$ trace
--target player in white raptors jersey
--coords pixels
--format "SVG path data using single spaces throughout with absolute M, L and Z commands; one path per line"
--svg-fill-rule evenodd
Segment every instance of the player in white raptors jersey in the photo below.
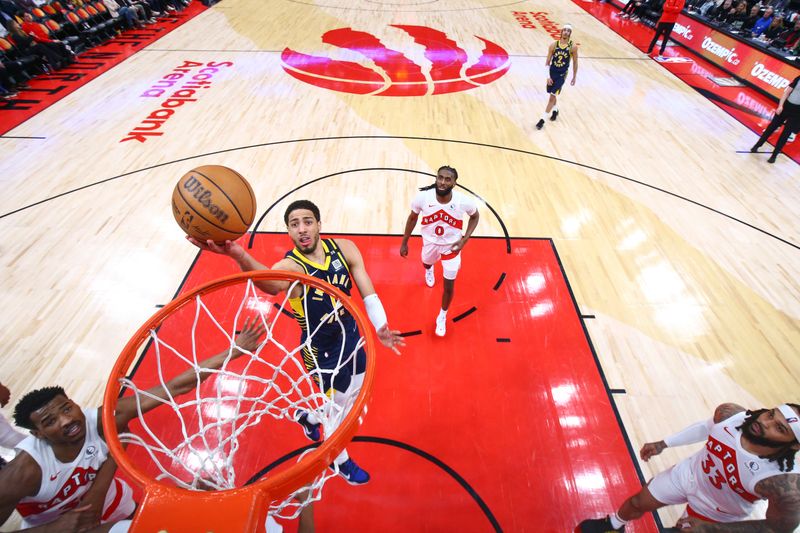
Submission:
M 441 309 L 436 321 L 435 335 L 444 336 L 446 332 L 446 314 L 453 297 L 455 280 L 461 264 L 461 251 L 477 226 L 479 215 L 476 203 L 472 198 L 454 190 L 458 176 L 457 170 L 447 165 L 438 169 L 435 184 L 421 189 L 412 202 L 400 249 L 400 256 L 407 257 L 408 251 L 408 239 L 421 216 L 421 233 L 423 244 L 421 257 L 425 272 L 425 280 L 428 287 L 433 287 L 435 281 L 433 265 L 441 259 L 443 270 L 443 292 Z M 465 233 L 462 235 L 463 219 L 466 214 L 469 218 Z
M 677 446 L 706 441 L 705 447 L 693 455 L 654 477 L 640 492 L 626 500 L 616 513 L 603 519 L 586 520 L 579 525 L 579 532 L 588 533 L 623 531 L 625 523 L 666 505 L 687 504 L 686 511 L 676 526 L 682 531 L 705 532 L 793 532 L 800 523 L 800 466 L 795 461 L 795 455 L 800 447 L 800 405 L 784 404 L 772 409 L 749 411 L 735 404 L 723 404 L 716 409 L 713 419 L 696 423 L 678 433 L 658 442 L 644 444 L 640 454 L 645 462 L 669 446 Z M 757 500 L 768 500 L 766 520 L 748 520 Z
M 102 408 L 83 410 L 69 398 L 61 387 L 48 387 L 27 393 L 15 406 L 14 419 L 17 425 L 30 430 L 31 435 L 17 445 L 17 455 L 0 472 L 0 526 L 6 521 L 16 506 L 28 526 L 37 526 L 34 531 L 61 533 L 72 531 L 84 531 L 101 522 L 110 524 L 130 516 L 135 507 L 127 484 L 113 477 L 117 466 L 108 455 L 108 450 L 103 439 Z M 158 386 L 147 390 L 140 398 L 141 411 L 146 412 L 160 405 L 159 399 L 184 394 L 195 389 L 198 377 L 194 369 L 189 369 L 166 383 L 166 387 Z M 238 347 L 253 353 L 265 331 L 261 323 L 246 321 L 235 342 Z M 138 415 L 136 396 L 128 396 L 117 401 L 115 416 L 117 430 L 121 431 Z M 199 366 L 209 369 L 219 369 L 230 354 L 226 350 L 201 362 Z M 234 348 L 231 358 L 240 357 L 244 352 Z M 203 372 L 198 379 L 203 380 L 212 374 Z M 103 526 L 99 531 L 108 531 L 109 526 Z

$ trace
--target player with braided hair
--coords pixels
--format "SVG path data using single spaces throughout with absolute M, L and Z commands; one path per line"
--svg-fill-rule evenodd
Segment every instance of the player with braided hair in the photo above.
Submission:
M 737 404 L 721 404 L 716 410 L 713 419 L 696 423 L 676 434 L 659 441 L 645 444 L 639 453 L 645 462 L 667 448 L 706 441 L 705 447 L 695 454 L 654 477 L 641 491 L 625 501 L 617 512 L 603 519 L 584 520 L 578 527 L 578 532 L 589 533 L 624 531 L 624 523 L 667 505 L 687 504 L 686 511 L 676 526 L 682 531 L 705 532 L 767 531 L 776 532 L 792 532 L 800 523 L 800 466 L 795 461 L 795 454 L 800 448 L 800 405 L 787 403 L 771 409 L 747 410 Z M 757 500 L 768 500 L 768 509 L 765 520 L 747 520 Z

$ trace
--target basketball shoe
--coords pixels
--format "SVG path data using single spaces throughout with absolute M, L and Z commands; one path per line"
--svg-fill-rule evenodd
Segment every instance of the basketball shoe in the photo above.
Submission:
M 557 119 L 559 112 L 557 109 L 555 110 L 553 110 L 550 117 L 550 121 L 554 121 Z
M 425 282 L 428 287 L 433 287 L 435 283 L 434 269 L 432 266 L 431 268 L 425 269 Z
M 443 316 L 438 316 L 436 320 L 436 324 L 435 333 L 437 336 L 441 337 L 445 336 L 446 332 L 446 316 L 442 317 Z
M 544 119 L 540 119 L 537 123 L 536 125 L 536 129 L 539 130 L 541 130 L 544 126 L 545 122 Z
M 298 410 L 295 414 L 295 420 L 303 429 L 305 435 L 309 440 L 316 441 L 320 440 L 320 423 L 314 424 L 308 421 L 308 414 L 306 411 Z
M 337 465 L 332 464 L 330 467 L 335 473 L 338 465 L 338 474 L 346 480 L 350 485 L 362 485 L 366 483 L 371 479 L 368 473 L 357 465 L 352 459 L 347 459 L 344 463 Z
M 591 519 L 582 521 L 578 526 L 575 533 L 603 533 L 624 532 L 624 525 L 617 529 L 613 528 L 610 521 L 610 519 L 607 515 L 604 519 Z

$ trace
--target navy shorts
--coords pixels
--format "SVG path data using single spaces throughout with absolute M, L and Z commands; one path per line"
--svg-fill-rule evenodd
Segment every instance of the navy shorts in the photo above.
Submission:
M 304 348 L 302 352 L 305 366 L 325 394 L 332 388 L 344 393 L 350 385 L 353 376 L 363 373 L 366 367 L 366 354 L 363 346 L 356 351 L 355 349 L 361 337 L 354 319 L 350 324 L 346 324 L 344 333 L 336 326 L 339 330 L 336 334 L 325 336 L 321 335 L 312 339 L 311 346 L 313 353 Z
M 559 94 L 565 82 L 566 78 L 566 72 L 562 75 L 558 76 L 559 75 L 553 76 L 551 73 L 551 78 L 553 81 L 553 85 L 547 85 L 547 90 L 546 88 L 547 93 L 558 95 Z

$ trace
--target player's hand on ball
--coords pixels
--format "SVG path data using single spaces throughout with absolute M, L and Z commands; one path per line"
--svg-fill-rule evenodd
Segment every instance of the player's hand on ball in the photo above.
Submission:
M 407 257 L 408 253 L 408 245 L 404 243 L 400 245 L 400 248 L 399 253 L 401 257 Z
M 233 241 L 227 240 L 223 243 L 214 242 L 213 240 L 201 241 L 193 237 L 187 235 L 186 239 L 194 245 L 202 250 L 230 256 L 235 258 L 236 256 L 241 255 L 242 249 L 240 245 Z
M 640 456 L 642 460 L 647 461 L 652 457 L 658 455 L 667 447 L 663 440 L 658 442 L 648 443 L 645 444 L 640 451 Z
M 377 332 L 378 337 L 382 344 L 387 347 L 392 349 L 397 355 L 400 355 L 398 348 L 405 346 L 405 342 L 399 331 L 389 329 L 388 324 L 384 324 Z

